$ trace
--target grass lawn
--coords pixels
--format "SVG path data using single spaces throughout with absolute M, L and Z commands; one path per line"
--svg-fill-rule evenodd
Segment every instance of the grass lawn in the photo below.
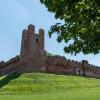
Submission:
M 80 77 L 74 76 L 56 75 L 52 74 L 34 73 L 28 73 L 30 74 L 25 73 L 27 74 L 18 75 L 14 74 L 6 76 L 0 77 L 0 100 L 100 100 L 100 81 L 99 79 L 91 78 Z

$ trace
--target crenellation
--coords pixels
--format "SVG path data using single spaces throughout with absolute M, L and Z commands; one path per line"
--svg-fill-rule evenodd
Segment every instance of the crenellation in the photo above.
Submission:
M 32 33 L 35 34 L 35 26 L 31 24 L 28 26 L 28 33 Z
M 72 64 L 73 63 L 76 61 L 72 60 Z
M 78 64 L 78 61 L 75 61 L 76 64 Z
M 4 61 L 2 61 L 1 60 L 0 65 L 3 65 L 4 63 Z
M 91 64 L 91 67 L 95 67 L 95 66 Z
M 69 64 L 71 61 L 70 59 L 67 60 Z
M 45 34 L 44 29 L 39 29 L 39 35 L 43 35 L 44 37 L 44 32 Z
M 81 64 L 83 63 L 79 62 L 80 65 L 83 65 Z
M 27 32 L 27 30 L 25 28 L 22 32 L 22 35 L 25 35 Z M 24 36 L 22 36 L 22 37 L 23 37 Z
M 82 60 L 82 64 L 84 65 L 88 64 L 88 61 L 86 60 Z

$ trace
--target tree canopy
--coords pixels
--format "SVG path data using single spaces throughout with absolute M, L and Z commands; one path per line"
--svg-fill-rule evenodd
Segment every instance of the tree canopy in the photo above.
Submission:
M 64 50 L 64 51 L 68 53 L 75 54 L 82 52 L 85 54 L 89 54 L 91 53 L 96 54 L 100 52 L 100 0 L 40 0 L 41 3 L 45 5 L 48 9 L 48 11 L 55 13 L 55 17 L 56 19 L 60 19 L 65 22 L 63 23 L 55 23 L 55 25 L 51 26 L 51 27 L 49 31 L 49 35 L 51 38 L 52 34 L 57 33 L 57 41 L 59 42 L 64 41 L 66 44 Z

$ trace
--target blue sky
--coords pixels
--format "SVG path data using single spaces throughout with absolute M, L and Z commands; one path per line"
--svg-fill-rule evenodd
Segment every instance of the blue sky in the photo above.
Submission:
M 20 50 L 21 40 L 22 30 L 26 28 L 30 24 L 32 24 L 36 26 L 36 31 L 37 33 L 39 28 L 43 28 L 45 31 L 45 48 L 48 52 L 59 55 L 66 56 L 67 59 L 69 59 L 81 61 L 82 59 L 87 60 L 88 60 L 90 64 L 94 64 L 95 65 L 100 66 L 100 54 L 96 55 L 88 55 L 78 54 L 77 56 L 73 56 L 69 54 L 65 54 L 63 50 L 64 44 L 65 43 L 57 43 L 56 40 L 56 33 L 50 40 L 48 36 L 48 31 L 51 25 L 52 25 L 59 21 L 54 18 L 54 14 L 48 12 L 44 5 L 40 4 L 39 0 L 1 0 L 0 5 L 0 61 L 3 60 L 7 61 L 8 60 L 13 57 L 19 54 L 20 54 Z

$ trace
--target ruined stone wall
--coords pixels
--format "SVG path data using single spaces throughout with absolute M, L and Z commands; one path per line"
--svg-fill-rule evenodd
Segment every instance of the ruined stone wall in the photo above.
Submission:
M 75 62 L 70 60 L 66 60 L 66 58 L 58 56 L 49 56 L 47 57 L 46 68 L 47 72 L 59 74 L 64 74 L 75 75 L 79 74 L 82 75 L 83 74 L 82 69 L 82 64 L 78 62 Z M 78 74 L 77 72 L 78 70 Z
M 74 75 L 85 76 L 89 77 L 93 77 L 100 78 L 100 68 L 99 67 L 88 64 L 88 62 L 84 60 L 82 62 L 78 62 L 73 60 L 69 60 L 63 57 L 59 56 L 47 56 L 46 61 L 46 71 L 49 73 L 61 74 Z
M 85 67 L 85 72 L 86 76 L 91 77 L 93 77 L 100 78 L 100 67 L 99 67 L 92 65 L 91 65 L 87 63 L 84 67 Z
M 55 55 L 56 56 L 47 56 L 43 57 L 45 58 L 44 62 L 45 70 L 44 72 L 51 73 L 59 74 L 72 75 L 84 76 L 89 77 L 93 77 L 100 78 L 100 67 L 94 66 L 95 65 L 90 65 L 87 61 L 83 60 L 82 62 L 78 62 L 73 60 L 67 59 L 64 57 L 59 56 Z M 31 72 L 28 70 L 26 71 L 26 68 L 24 67 L 22 68 L 20 64 L 20 58 L 14 58 L 12 59 L 7 62 L 0 62 L 0 73 L 1 75 L 13 73 L 18 72 L 18 73 L 23 72 Z M 27 68 L 29 68 L 28 66 Z M 42 69 L 42 66 L 41 67 Z
M 20 61 L 15 61 L 17 62 L 13 62 L 9 65 L 3 68 L 2 69 L 1 75 L 2 73 L 2 75 L 14 73 L 18 72 L 20 65 Z
M 16 57 L 9 60 L 10 61 L 5 62 L 1 61 L 3 62 L 0 62 L 0 75 L 10 74 L 11 73 L 18 72 L 20 63 L 20 59 L 19 56 L 16 56 Z

